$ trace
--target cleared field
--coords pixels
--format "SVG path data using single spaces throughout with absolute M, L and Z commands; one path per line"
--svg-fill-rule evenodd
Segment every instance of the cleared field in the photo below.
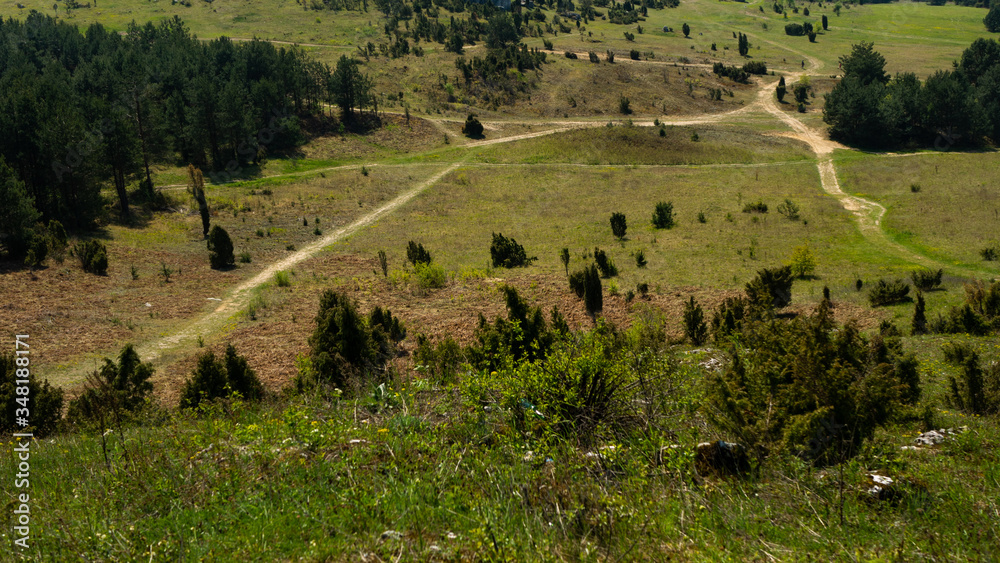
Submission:
M 851 286 L 858 277 L 869 279 L 908 270 L 906 262 L 885 256 L 862 237 L 849 213 L 820 189 L 817 170 L 809 161 L 800 164 L 742 167 L 650 167 L 511 165 L 471 166 L 454 171 L 429 193 L 345 243 L 344 250 L 372 256 L 381 248 L 388 252 L 391 264 L 403 264 L 407 240 L 422 242 L 440 264 L 451 270 L 488 266 L 491 233 L 500 232 L 522 243 L 529 255 L 540 258 L 531 268 L 551 273 L 564 273 L 557 254 L 564 247 L 571 249 L 571 270 L 586 264 L 596 245 L 609 253 L 621 271 L 613 281 L 624 291 L 644 281 L 664 291 L 681 286 L 739 288 L 760 268 L 774 266 L 788 259 L 794 248 L 807 244 L 818 259 L 817 279 L 798 284 L 797 295 L 818 297 L 824 283 L 845 300 L 861 299 Z M 649 221 L 657 201 L 672 201 L 678 225 L 671 230 L 655 230 Z M 615 211 L 624 212 L 630 225 L 625 242 L 619 242 L 610 234 L 609 217 Z M 792 221 L 777 213 L 775 208 L 787 198 L 798 204 L 802 220 Z M 769 207 L 768 214 L 742 213 L 745 204 L 763 200 Z M 650 264 L 638 269 L 633 256 L 641 249 Z M 706 223 L 698 222 L 698 212 L 704 213 Z
M 336 170 L 309 180 L 262 189 L 230 186 L 208 189 L 209 206 L 213 211 L 212 224 L 226 228 L 233 240 L 238 267 L 229 271 L 211 270 L 196 204 L 182 191 L 173 194 L 177 212 L 156 215 L 148 223 L 133 227 L 110 225 L 94 234 L 108 245 L 109 267 L 106 277 L 82 272 L 75 258 L 67 256 L 62 264 L 50 258 L 49 266 L 35 272 L 32 278 L 25 272 L 5 272 L 1 282 L 5 292 L 30 287 L 32 297 L 0 309 L 0 323 L 46 337 L 38 362 L 55 383 L 84 360 L 112 355 L 125 343 L 154 340 L 194 318 L 213 310 L 230 289 L 256 275 L 268 264 L 319 238 L 317 231 L 322 234 L 344 225 L 433 174 L 434 170 L 418 167 L 410 169 L 379 167 L 364 175 L 357 169 Z M 243 264 L 239 257 L 245 252 L 251 261 Z M 167 282 L 162 269 L 172 270 Z
M 1000 232 L 1000 153 L 922 153 L 895 157 L 868 155 L 852 155 L 837 163 L 844 190 L 879 202 L 888 209 L 882 226 L 894 240 L 924 255 L 973 274 L 997 275 L 997 262 L 984 262 L 978 252 L 987 245 L 998 244 Z
M 707 124 L 703 126 L 677 127 L 665 125 L 663 137 L 655 127 L 620 126 L 586 129 L 525 140 L 510 145 L 496 146 L 474 151 L 474 159 L 486 163 L 555 163 L 641 165 L 704 164 L 737 163 L 762 163 L 804 160 L 812 157 L 806 145 L 798 141 L 776 136 L 767 136 L 748 130 Z

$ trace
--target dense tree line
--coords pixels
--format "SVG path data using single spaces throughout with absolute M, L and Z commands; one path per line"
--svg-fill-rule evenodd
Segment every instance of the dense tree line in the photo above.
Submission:
M 0 184 L 6 193 L 19 193 L 38 214 L 19 213 L 20 223 L 56 219 L 73 229 L 90 225 L 104 206 L 98 191 L 106 185 L 114 188 L 121 215 L 129 216 L 129 186 L 140 185 L 139 195 L 152 196 L 150 166 L 157 161 L 176 161 L 232 172 L 247 163 L 260 161 L 269 151 L 294 145 L 300 140 L 299 117 L 319 112 L 333 86 L 329 67 L 308 58 L 299 50 L 280 48 L 262 41 L 235 43 L 226 38 L 205 42 L 196 39 L 179 18 L 129 27 L 124 35 L 95 24 L 83 30 L 33 11 L 23 22 L 11 19 L 0 22 L 0 157 Z M 1 242 L 11 235 L 9 223 L 4 225 L 0 241 L 9 253 L 16 250 Z
M 842 79 L 826 98 L 823 120 L 830 125 L 831 137 L 844 143 L 878 149 L 905 146 L 920 146 L 944 149 L 954 146 L 977 146 L 1000 139 L 1000 44 L 995 40 L 977 39 L 963 54 L 953 70 L 937 71 L 921 83 L 914 73 L 903 73 L 891 78 L 885 71 L 885 59 L 868 43 L 855 44 L 851 54 L 840 58 L 844 74 Z

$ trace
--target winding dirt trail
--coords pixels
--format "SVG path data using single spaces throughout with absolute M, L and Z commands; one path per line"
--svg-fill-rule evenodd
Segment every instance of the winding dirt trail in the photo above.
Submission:
M 328 235 L 270 265 L 250 279 L 243 282 L 229 292 L 216 309 L 191 322 L 173 334 L 138 346 L 138 351 L 146 361 L 157 362 L 169 353 L 184 348 L 191 349 L 199 336 L 222 330 L 234 315 L 247 306 L 254 290 L 271 281 L 277 272 L 288 269 L 320 253 L 324 248 L 353 234 L 404 205 L 466 162 L 462 158 L 373 211 Z M 840 188 L 832 156 L 834 150 L 848 148 L 828 139 L 778 107 L 773 92 L 776 83 L 761 77 L 756 99 L 743 107 L 725 113 L 666 117 L 661 122 L 670 125 L 691 125 L 724 121 L 732 116 L 755 113 L 769 113 L 792 129 L 787 135 L 807 143 L 816 155 L 822 189 L 839 200 L 842 206 L 854 215 L 864 236 L 885 248 L 923 265 L 938 265 L 935 261 L 919 255 L 890 240 L 881 229 L 881 220 L 887 210 L 878 203 L 844 193 Z M 538 131 L 464 143 L 456 148 L 472 148 L 513 142 L 582 128 L 603 127 L 608 121 L 553 120 L 524 122 L 549 128 Z M 794 79 L 820 67 L 822 63 L 814 58 L 806 56 L 810 69 L 786 75 L 786 79 Z M 435 126 L 447 132 L 442 123 L 447 120 L 428 118 Z M 319 170 L 278 175 L 287 177 L 315 173 Z M 638 125 L 652 125 L 652 121 L 634 121 Z M 332 168 L 358 167 L 362 164 L 352 164 Z M 520 123 L 515 120 L 495 123 Z M 184 186 L 161 186 L 178 189 Z M 633 63 L 650 63 L 646 61 L 629 61 Z
M 238 312 L 249 303 L 253 290 L 272 280 L 277 272 L 289 269 L 299 263 L 316 255 L 326 247 L 353 234 L 407 203 L 452 171 L 462 165 L 464 161 L 460 160 L 448 166 L 428 179 L 418 184 L 370 213 L 300 249 L 280 260 L 269 265 L 252 278 L 241 283 L 226 296 L 215 310 L 201 317 L 174 334 L 138 347 L 139 354 L 146 361 L 156 362 L 166 351 L 184 346 L 191 347 L 200 335 L 208 334 L 222 327 L 230 317 Z

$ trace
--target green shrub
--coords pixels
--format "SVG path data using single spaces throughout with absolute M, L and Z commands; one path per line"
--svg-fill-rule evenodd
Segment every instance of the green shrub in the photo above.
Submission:
M 795 278 L 804 279 L 812 276 L 817 266 L 816 258 L 807 244 L 794 249 L 788 265 L 791 269 L 792 274 Z
M 155 372 L 150 364 L 142 362 L 132 344 L 127 344 L 120 352 L 117 363 L 105 357 L 102 368 L 88 377 L 81 395 L 70 402 L 66 418 L 73 423 L 87 425 L 96 424 L 98 429 L 104 429 L 112 422 L 119 424 L 126 418 L 138 411 L 147 404 L 154 387 L 149 380 Z
M 777 206 L 776 210 L 790 220 L 796 221 L 800 218 L 799 213 L 799 207 L 793 201 L 786 199 L 782 203 Z
M 870 288 L 868 296 L 869 302 L 872 307 L 886 306 L 903 302 L 907 300 L 910 288 L 903 280 L 899 280 L 887 281 L 881 278 L 874 286 Z
M 742 210 L 743 213 L 768 213 L 768 208 L 767 204 L 761 201 L 756 202 L 752 202 L 745 204 Z
M 624 96 L 620 96 L 619 103 L 619 112 L 624 115 L 628 115 L 632 113 L 630 106 L 630 99 Z
M 428 264 L 432 261 L 430 253 L 423 247 L 422 243 L 419 244 L 411 240 L 408 244 L 407 253 L 407 258 L 414 266 L 420 263 Z
M 725 339 L 741 330 L 744 319 L 749 318 L 749 303 L 744 297 L 730 297 L 725 299 L 718 309 L 714 312 L 712 320 L 712 334 L 717 343 L 722 343 Z
M 911 273 L 911 277 L 914 287 L 922 291 L 929 291 L 940 286 L 942 280 L 943 272 L 942 268 L 936 271 L 924 269 L 926 270 L 916 270 Z
M 982 415 L 989 415 L 1000 412 L 1000 363 L 995 362 L 985 367 L 981 365 L 978 354 L 972 351 L 967 351 L 962 363 L 962 372 L 959 378 L 949 376 L 949 392 L 946 397 L 948 405 L 969 414 Z
M 517 243 L 515 239 L 503 236 L 502 233 L 493 233 L 490 250 L 493 267 L 499 267 L 510 268 L 528 266 L 533 261 L 537 259 L 536 257 L 527 257 L 523 246 Z
M 213 225 L 208 235 L 207 248 L 208 246 L 211 268 L 216 269 L 228 268 L 235 265 L 235 259 L 232 240 L 225 229 L 217 225 Z
M 588 54 L 590 62 L 597 64 L 601 63 L 599 57 L 595 52 L 591 51 L 590 51 Z
M 915 335 L 926 334 L 928 331 L 928 326 L 925 309 L 925 302 L 921 291 L 918 290 L 916 304 L 911 323 L 911 334 Z
M 388 269 L 387 256 L 384 250 L 379 250 L 377 254 L 378 262 L 384 277 L 388 277 Z
M 645 257 L 643 249 L 636 250 L 635 256 L 636 266 L 639 268 L 643 268 L 647 265 L 647 261 Z
M 756 277 L 750 282 L 746 284 L 745 289 L 750 307 L 762 312 L 769 311 L 774 308 L 783 308 L 792 302 L 791 288 L 793 281 L 791 267 L 785 266 L 780 268 L 759 270 Z
M 429 377 L 433 382 L 446 384 L 456 382 L 457 374 L 465 358 L 463 351 L 456 341 L 449 336 L 439 341 L 435 347 L 427 336 L 420 333 L 417 337 L 417 346 L 414 352 L 414 361 L 417 371 Z
M 19 387 L 27 387 L 28 395 L 22 395 L 17 392 L 17 379 L 25 379 L 24 372 L 18 373 L 18 369 L 24 369 L 29 366 L 19 366 L 17 360 L 27 357 L 15 355 L 12 350 L 0 353 L 0 405 L 3 409 L 0 419 L 0 433 L 6 434 L 13 433 L 32 432 L 35 437 L 43 437 L 55 431 L 61 419 L 64 396 L 62 389 L 50 386 L 48 380 L 39 383 L 36 377 L 29 375 L 27 385 Z M 17 425 L 18 409 L 25 409 L 29 411 L 28 421 L 30 426 Z
M 80 261 L 84 271 L 98 275 L 106 275 L 108 264 L 107 250 L 104 244 L 96 240 L 92 240 L 74 245 L 74 252 Z
M 239 262 L 248 264 L 252 262 L 252 258 L 249 252 L 241 252 L 239 258 Z M 290 250 L 294 250 L 294 247 Z
M 692 295 L 686 305 L 683 314 L 683 320 L 686 336 L 695 346 L 699 346 L 706 341 L 708 333 L 708 328 L 704 318 L 704 314 L 702 309 Z
M 465 135 L 471 138 L 482 138 L 483 136 L 484 128 L 477 118 L 475 114 L 469 114 L 463 127 L 462 132 Z
M 745 321 L 738 330 L 740 346 L 731 348 L 725 371 L 708 374 L 708 417 L 718 429 L 747 447 L 760 459 L 774 453 L 787 452 L 817 464 L 834 463 L 854 455 L 862 444 L 873 435 L 876 428 L 890 421 L 904 406 L 913 404 L 920 395 L 916 359 L 902 355 L 898 338 L 878 335 L 867 341 L 852 324 L 837 328 L 831 316 L 828 302 L 823 301 L 811 317 L 802 316 L 790 321 Z
M 207 351 L 199 357 L 197 365 L 190 379 L 186 381 L 181 393 L 180 408 L 195 408 L 204 402 L 228 397 L 232 393 L 238 393 L 244 400 L 257 401 L 264 397 L 263 387 L 254 370 L 250 368 L 246 358 L 237 354 L 235 348 L 228 344 L 223 359 L 217 360 L 213 352 Z
M 476 341 L 466 349 L 465 354 L 471 365 L 477 369 L 492 371 L 504 365 L 509 365 L 523 360 L 534 361 L 546 356 L 558 335 L 549 329 L 540 308 L 531 306 L 521 298 L 515 289 L 505 285 L 502 289 L 505 300 L 507 312 L 507 318 L 496 317 L 491 324 L 481 313 L 475 335 Z M 557 310 L 553 308 L 552 315 L 553 326 L 566 324 Z
M 743 71 L 749 74 L 762 75 L 767 75 L 767 68 L 766 64 L 762 61 L 751 61 L 744 64 L 742 68 Z
M 278 287 L 289 287 L 291 284 L 289 273 L 286 271 L 280 271 L 275 274 L 275 282 Z
M 327 289 L 321 297 L 319 311 L 316 318 L 317 327 L 309 339 L 310 352 L 308 362 L 303 362 L 295 381 L 295 389 L 300 392 L 319 386 L 335 387 L 348 394 L 354 394 L 384 373 L 387 360 L 394 355 L 388 336 L 381 326 L 373 326 L 369 320 L 359 314 L 355 302 L 346 296 Z
M 652 218 L 652 223 L 655 228 L 660 229 L 671 229 L 675 224 L 674 219 L 672 202 L 657 202 Z
M 579 298 L 583 298 L 586 290 L 586 283 L 587 267 L 582 270 L 576 271 L 570 275 L 568 280 L 570 288 Z
M 369 325 L 372 329 L 380 329 L 386 337 L 387 341 L 397 343 L 403 340 L 406 336 L 406 329 L 398 317 L 394 317 L 388 308 L 384 309 L 378 306 L 373 308 L 368 317 Z
M 605 251 L 595 247 L 594 252 L 594 258 L 598 269 L 602 277 L 612 277 L 617 275 L 618 271 L 612 259 L 607 255 Z
M 565 50 L 564 55 L 567 59 L 571 59 L 575 60 L 579 58 L 578 57 L 576 53 L 571 51 L 566 51 Z
M 562 263 L 563 263 L 566 274 L 569 275 L 568 270 L 570 259 L 570 254 L 569 249 L 564 247 L 560 252 L 559 256 Z
M 600 278 L 597 267 L 592 265 L 585 270 L 585 288 L 584 297 L 585 307 L 589 314 L 595 315 L 603 310 L 603 296 Z
M 805 29 L 803 25 L 795 23 L 785 24 L 785 31 L 786 35 L 795 36 L 800 36 L 805 35 Z
M 984 248 L 980 250 L 980 255 L 984 261 L 997 261 L 1000 256 L 1000 245 L 992 245 Z
M 627 228 L 627 224 L 625 214 L 618 212 L 614 212 L 610 218 L 610 223 L 613 236 L 614 236 L 620 240 L 625 238 Z
M 966 303 L 961 306 L 950 308 L 945 316 L 939 315 L 937 319 L 931 323 L 931 330 L 936 333 L 959 334 L 969 334 L 979 336 L 987 335 L 990 331 L 991 327 L 987 320 L 970 305 Z
M 439 265 L 428 263 L 419 262 L 414 266 L 414 270 L 418 287 L 423 290 L 437 288 L 444 288 L 447 284 L 447 274 L 444 268 Z

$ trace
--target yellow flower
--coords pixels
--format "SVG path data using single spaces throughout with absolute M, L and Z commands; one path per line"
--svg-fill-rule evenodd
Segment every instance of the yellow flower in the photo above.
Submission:
M 383 433 L 388 432 L 388 429 L 386 428 L 382 428 L 378 429 L 378 431 L 379 433 Z

